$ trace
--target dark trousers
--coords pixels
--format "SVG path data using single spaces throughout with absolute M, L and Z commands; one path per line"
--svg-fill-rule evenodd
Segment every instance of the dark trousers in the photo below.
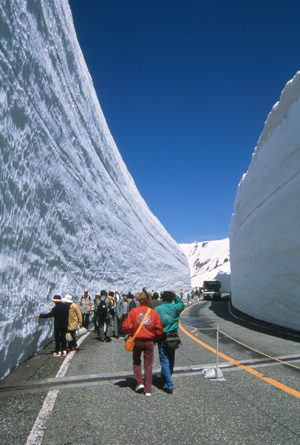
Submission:
M 54 337 L 55 335 L 55 352 L 66 351 L 66 334 L 67 330 L 65 329 L 63 329 L 55 328 Z
M 144 342 L 136 340 L 133 351 L 133 370 L 137 385 L 144 384 L 144 393 L 151 393 L 152 379 L 152 372 L 154 349 L 154 341 L 148 341 Z M 141 369 L 141 355 L 144 351 L 144 382 Z
M 98 313 L 94 312 L 94 330 L 98 332 L 99 334 L 99 317 Z
M 69 345 L 69 349 L 71 349 L 77 346 L 77 343 L 75 335 L 76 330 L 67 330 L 69 331 L 66 331 L 70 333 L 72 337 L 72 341 L 70 341 L 68 347 Z
M 122 325 L 124 321 L 128 315 L 129 314 L 123 314 L 120 318 L 119 320 L 118 318 L 118 337 L 123 337 L 124 335 L 123 331 L 122 330 Z
M 90 314 L 88 313 L 82 313 L 82 326 L 87 329 L 88 329 L 89 322 L 89 318 Z

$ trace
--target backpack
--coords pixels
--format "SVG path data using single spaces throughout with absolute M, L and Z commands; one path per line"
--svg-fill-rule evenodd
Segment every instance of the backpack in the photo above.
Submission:
M 98 312 L 99 316 L 104 317 L 106 316 L 107 312 L 107 307 L 105 299 L 103 300 L 100 299 L 100 301 L 98 307 Z

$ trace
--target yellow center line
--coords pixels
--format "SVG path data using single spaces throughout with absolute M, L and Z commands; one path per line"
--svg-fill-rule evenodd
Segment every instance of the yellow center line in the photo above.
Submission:
M 253 375 L 274 386 L 300 399 L 300 392 L 297 391 L 271 378 L 265 376 L 261 373 L 249 367 L 242 364 L 236 360 L 226 355 L 219 351 L 217 355 L 232 363 L 238 367 Z M 179 326 L 182 331 L 192 339 L 205 348 L 216 354 L 217 354 L 217 350 L 208 345 L 197 338 L 190 333 L 182 326 L 181 322 L 179 322 Z M 182 314 L 187 310 L 193 306 L 189 306 L 183 310 Z M 197 304 L 199 303 L 194 303 Z

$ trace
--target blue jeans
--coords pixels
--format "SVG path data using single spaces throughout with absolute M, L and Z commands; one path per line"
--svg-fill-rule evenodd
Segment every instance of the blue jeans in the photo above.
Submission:
M 174 366 L 175 358 L 175 349 L 169 349 L 164 347 L 164 343 L 159 341 L 158 345 L 159 355 L 161 367 L 161 375 L 163 379 L 165 386 L 166 389 L 170 389 L 173 388 L 172 375 Z

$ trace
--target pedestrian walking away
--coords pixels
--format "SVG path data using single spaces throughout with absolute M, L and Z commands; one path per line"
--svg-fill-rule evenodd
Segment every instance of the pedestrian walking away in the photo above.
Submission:
M 94 306 L 94 302 L 93 300 L 88 293 L 88 288 L 85 288 L 84 291 L 83 295 L 79 298 L 78 302 L 78 306 L 81 312 L 82 316 L 82 324 L 84 328 L 88 329 L 89 321 L 89 317 L 93 314 Z
M 111 337 L 113 333 L 113 316 L 111 312 L 113 307 L 113 303 L 111 297 L 110 299 L 105 290 L 101 290 L 100 295 L 100 300 L 98 305 L 99 327 L 99 333 L 100 341 L 102 342 L 106 341 L 109 342 L 111 341 Z M 103 330 L 106 323 L 106 332 Z
M 156 307 L 155 310 L 160 316 L 163 326 L 164 336 L 158 343 L 159 355 L 161 367 L 161 375 L 163 379 L 165 391 L 170 394 L 172 394 L 174 385 L 173 386 L 172 376 L 175 360 L 175 349 L 172 347 L 168 347 L 167 340 L 168 336 L 172 336 L 174 344 L 174 338 L 178 337 L 178 332 L 180 315 L 184 308 L 184 304 L 179 296 L 175 295 L 174 291 L 166 291 L 161 294 L 162 304 Z
M 116 311 L 118 322 L 118 338 L 122 339 L 124 336 L 122 329 L 122 325 L 129 312 L 129 304 L 126 293 L 123 293 L 122 298 L 117 302 Z
M 99 319 L 98 308 L 100 300 L 100 292 L 97 292 L 95 296 L 94 303 L 94 320 L 93 318 L 94 326 L 94 332 L 99 334 Z
M 145 290 L 138 295 L 139 306 L 131 310 L 125 319 L 122 326 L 122 331 L 126 334 L 134 335 L 149 309 L 149 312 L 145 320 L 136 337 L 132 355 L 133 359 L 133 369 L 136 382 L 136 392 L 143 392 L 147 396 L 151 396 L 153 356 L 154 352 L 154 344 L 163 336 L 163 327 L 162 322 L 158 314 L 154 310 L 149 307 L 151 297 Z M 141 357 L 142 351 L 144 354 L 144 379 L 141 370 Z
M 159 301 L 159 296 L 158 292 L 154 292 L 151 298 L 151 302 L 150 305 L 152 309 L 154 309 L 162 303 L 160 299 Z
M 81 312 L 78 307 L 73 301 L 73 297 L 70 295 L 66 295 L 63 300 L 64 302 L 69 308 L 68 324 L 68 328 L 67 332 L 71 334 L 72 340 L 70 341 L 69 342 L 67 350 L 72 351 L 78 351 L 79 349 L 78 345 L 77 344 L 75 333 L 77 329 L 78 326 L 82 326 L 82 317 Z
M 54 317 L 54 326 L 55 348 L 55 352 L 52 354 L 55 356 L 59 356 L 63 355 L 64 356 L 67 354 L 66 349 L 66 336 L 68 325 L 69 307 L 63 303 L 61 297 L 56 294 L 52 300 L 55 304 L 54 308 L 50 309 L 50 312 L 45 314 L 41 313 L 42 314 L 35 314 L 36 318 L 45 318 L 43 319 Z

